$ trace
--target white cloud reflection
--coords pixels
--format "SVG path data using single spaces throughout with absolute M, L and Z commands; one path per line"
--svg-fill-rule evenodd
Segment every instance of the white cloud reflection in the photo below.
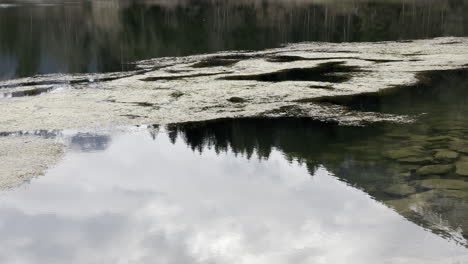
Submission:
M 106 151 L 90 153 L 69 153 L 63 161 L 45 176 L 34 180 L 30 185 L 0 195 L 0 263 L 170 263 L 253 263 L 257 264 L 302 263 L 357 263 L 361 264 L 372 263 L 467 263 L 468 255 L 467 249 L 437 236 L 410 222 L 362 192 L 339 181 L 324 169 L 320 169 L 311 177 L 304 166 L 287 162 L 279 151 L 273 151 L 269 161 L 250 160 L 227 153 L 217 154 L 209 149 L 201 155 L 193 152 L 182 142 L 172 145 L 165 134 L 160 134 L 155 141 L 141 134 L 115 135 Z

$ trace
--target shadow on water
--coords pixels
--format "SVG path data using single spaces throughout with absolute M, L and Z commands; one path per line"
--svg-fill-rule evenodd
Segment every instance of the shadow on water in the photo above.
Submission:
M 341 104 L 357 110 L 375 111 L 404 114 L 422 114 L 415 123 L 398 125 L 382 123 L 359 127 L 344 126 L 305 119 L 290 118 L 270 119 L 257 118 L 236 120 L 231 119 L 173 125 L 168 126 L 169 135 L 174 142 L 180 136 L 193 150 L 201 152 L 207 147 L 215 149 L 217 153 L 231 150 L 235 153 L 245 155 L 250 158 L 256 156 L 261 159 L 268 159 L 273 149 L 281 150 L 289 161 L 297 160 L 306 164 L 311 176 L 321 165 L 347 183 L 363 190 L 414 222 L 444 237 L 454 237 L 450 230 L 460 230 L 463 237 L 468 238 L 468 107 L 466 103 L 468 90 L 468 76 L 465 70 L 426 73 L 420 76 L 422 83 L 413 87 L 399 88 L 379 94 L 366 94 L 350 97 L 342 97 L 335 100 L 330 98 L 321 100 Z
M 20 97 L 35 96 L 47 93 L 52 91 L 53 89 L 53 87 L 47 87 L 45 88 L 38 88 L 20 91 L 19 91 L 0 93 L 0 98 L 9 98 Z
M 222 80 L 249 80 L 265 82 L 299 81 L 306 81 L 329 82 L 335 83 L 340 82 L 344 82 L 350 79 L 350 77 L 344 74 L 359 71 L 359 68 L 354 66 L 347 66 L 342 62 L 329 62 L 320 64 L 318 66 L 311 68 L 295 68 L 282 70 L 274 72 L 252 75 L 244 75 L 221 77 Z
M 465 106 L 468 102 L 468 68 L 463 69 L 440 71 L 432 71 L 419 73 L 416 77 L 419 81 L 416 85 L 391 88 L 377 92 L 346 96 L 325 97 L 309 100 L 313 102 L 331 103 L 348 107 L 353 110 L 392 113 L 398 114 L 403 113 L 407 114 L 432 113 L 441 111 L 445 112 L 450 111 L 454 114 L 466 112 L 467 108 Z

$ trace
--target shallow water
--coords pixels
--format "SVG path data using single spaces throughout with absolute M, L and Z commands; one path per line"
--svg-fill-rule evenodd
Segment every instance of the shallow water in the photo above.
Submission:
M 324 98 L 320 101 L 339 103 L 352 109 L 386 113 L 411 114 L 418 118 L 411 124 L 402 124 L 374 123 L 364 127 L 342 126 L 332 123 L 317 122 L 309 119 L 288 118 L 284 119 L 259 119 L 229 120 L 177 125 L 170 127 L 175 134 L 181 133 L 193 149 L 200 149 L 206 144 L 222 150 L 229 146 L 237 153 L 243 153 L 250 156 L 255 150 L 260 157 L 268 158 L 272 147 L 283 150 L 289 160 L 298 159 L 306 163 L 311 173 L 319 168 L 324 167 L 342 180 L 366 192 L 376 199 L 394 208 L 402 215 L 444 237 L 450 237 L 463 243 L 468 234 L 467 208 L 468 200 L 468 130 L 467 99 L 468 85 L 466 71 L 449 71 L 442 73 L 432 73 L 430 85 L 420 84 L 416 86 L 397 88 L 379 93 L 372 93 L 353 96 Z
M 161 126 L 144 126 L 116 131 L 43 131 L 8 134 L 3 136 L 37 135 L 46 138 L 55 138 L 67 145 L 66 156 L 44 175 L 0 195 L 0 234 L 3 238 L 0 259 L 6 262 L 39 263 L 59 263 L 72 260 L 77 263 L 187 263 L 289 263 L 349 263 L 349 259 L 361 263 L 462 263 L 468 261 L 468 180 L 457 165 L 468 157 L 468 127 L 465 97 L 468 88 L 464 71 L 450 71 L 441 75 L 433 74 L 430 86 L 423 85 L 394 89 L 383 94 L 371 94 L 335 99 L 335 103 L 358 109 L 403 114 L 421 114 L 415 123 L 398 125 L 385 123 L 370 124 L 364 127 L 346 126 L 303 118 L 266 118 L 232 119 Z M 450 167 L 446 170 L 421 169 L 433 165 Z M 421 92 L 429 95 L 438 94 L 431 102 Z
M 192 1 L 188 0 L 170 1 L 127 0 L 83 1 L 41 0 L 37 1 L 19 0 L 3 0 L 0 6 L 0 80 L 39 74 L 60 72 L 64 73 L 117 71 L 133 69 L 131 63 L 138 60 L 167 56 L 176 56 L 242 49 L 255 50 L 276 47 L 282 44 L 309 41 L 347 42 L 354 41 L 406 40 L 447 36 L 468 36 L 468 2 L 464 0 L 399 0 L 393 1 L 371 0 L 324 1 L 304 0 L 297 1 L 275 0 L 260 1 L 256 0 Z

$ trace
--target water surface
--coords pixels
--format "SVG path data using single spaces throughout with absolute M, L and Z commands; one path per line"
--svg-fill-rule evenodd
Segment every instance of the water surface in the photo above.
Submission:
M 451 36 L 468 36 L 468 2 L 464 0 L 399 0 L 393 1 L 371 0 L 327 1 L 235 0 L 215 1 L 209 0 L 193 1 L 187 0 L 171 1 L 121 0 L 87 1 L 76 0 L 66 1 L 51 0 L 47 1 L 5 0 L 0 6 L 0 80 L 49 73 L 102 72 L 128 70 L 132 68 L 131 62 L 157 57 L 209 53 L 224 50 L 259 50 L 302 41 L 320 41 L 339 42 L 362 41 L 402 40 Z
M 468 93 L 467 69 L 425 73 L 421 82 L 414 86 L 398 87 L 377 93 L 303 100 L 304 104 L 338 104 L 351 110 L 410 115 L 417 121 L 411 124 L 377 123 L 361 127 L 345 126 L 303 118 L 266 119 L 262 118 L 216 120 L 208 122 L 132 128 L 127 131 L 19 131 L 15 133 L 0 133 L 0 136 L 35 136 L 64 141 L 67 146 L 65 158 L 44 175 L 11 190 L 0 193 L 0 263 L 351 263 L 468 263 Z M 393 40 L 402 41 L 443 36 L 468 36 L 468 2 L 464 0 L 429 1 L 278 1 L 143 1 L 79 1 L 33 1 L 7 0 L 0 3 L 0 80 L 46 73 L 102 72 L 132 69 L 131 62 L 154 57 L 186 55 L 235 49 L 258 50 L 301 41 L 354 42 Z M 1 98 L 45 95 L 49 88 L 0 93 Z
M 8 136 L 34 135 L 48 138 L 57 138 L 67 143 L 67 155 L 45 174 L 17 188 L 0 194 L 0 234 L 3 238 L 0 259 L 5 263 L 61 263 L 65 262 L 80 263 L 290 263 L 349 263 L 350 259 L 359 263 L 463 263 L 468 261 L 468 182 L 463 167 L 468 159 L 468 122 L 466 113 L 468 84 L 464 69 L 430 74 L 432 79 L 413 87 L 396 88 L 383 93 L 320 99 L 324 103 L 335 103 L 359 110 L 415 115 L 417 121 L 411 124 L 376 123 L 362 127 L 346 126 L 303 118 L 266 119 L 262 118 L 216 120 L 210 122 L 177 124 L 166 126 L 143 126 L 126 132 L 76 131 L 36 131 L 1 135 Z
M 324 166 L 315 167 L 312 171 L 303 163 L 288 158 L 282 150 L 271 147 L 267 158 L 249 157 L 229 149 L 220 152 L 206 144 L 194 152 L 182 135 L 174 137 L 174 133 L 149 130 L 136 133 L 116 133 L 95 137 L 79 135 L 80 140 L 72 140 L 71 148 L 62 162 L 43 177 L 33 179 L 29 185 L 0 194 L 0 233 L 2 240 L 0 259 L 3 263 L 274 263 L 349 263 L 350 259 L 359 263 L 462 263 L 468 259 L 468 250 L 456 240 L 439 236 L 409 221 L 362 190 L 342 181 Z

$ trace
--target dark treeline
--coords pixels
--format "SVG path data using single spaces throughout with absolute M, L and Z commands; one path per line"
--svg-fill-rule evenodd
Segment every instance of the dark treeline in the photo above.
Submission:
M 258 50 L 277 46 L 284 43 L 306 41 L 366 41 L 399 40 L 445 36 L 468 36 L 468 0 L 438 0 L 354 1 L 265 1 L 250 0 L 238 1 L 143 1 L 119 0 L 111 1 L 75 1 L 64 3 L 59 2 L 55 5 L 41 5 L 37 2 L 4 8 L 0 8 L 0 79 L 28 76 L 39 73 L 62 72 L 86 72 L 117 71 L 129 69 L 128 63 L 137 60 L 165 56 L 176 56 L 236 49 Z

